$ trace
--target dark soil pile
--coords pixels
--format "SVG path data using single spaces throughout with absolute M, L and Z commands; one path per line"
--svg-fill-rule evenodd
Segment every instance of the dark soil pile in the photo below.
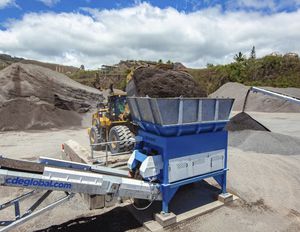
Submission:
M 103 98 L 101 92 L 95 89 L 81 85 L 62 74 L 53 71 L 49 69 L 34 65 L 16 63 L 0 71 L 0 131 L 9 130 L 43 129 L 76 126 L 81 126 L 81 117 L 80 113 L 86 112 L 97 104 L 98 100 Z
M 251 117 L 251 116 L 244 112 L 242 112 L 238 114 L 231 118 L 226 127 L 227 130 L 230 131 L 253 130 L 264 131 L 270 131 L 270 130 Z
M 198 83 L 194 80 L 192 76 L 185 72 L 172 70 L 167 70 L 155 67 L 143 67 L 136 70 L 133 75 L 133 80 L 128 84 L 127 91 L 128 95 L 142 96 L 157 97 L 177 97 L 181 96 L 186 97 L 206 97 L 207 95 L 205 91 L 205 88 L 201 88 Z

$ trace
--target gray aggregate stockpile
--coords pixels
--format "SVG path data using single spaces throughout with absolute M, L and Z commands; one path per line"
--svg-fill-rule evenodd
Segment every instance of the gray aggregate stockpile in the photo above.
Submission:
M 261 131 L 247 130 L 242 131 L 229 132 L 229 146 L 236 147 L 242 150 L 247 151 L 252 151 L 258 153 L 274 154 L 287 155 L 300 155 L 300 139 L 295 137 L 290 136 L 271 132 Z
M 144 67 L 137 69 L 134 73 L 133 78 L 128 85 L 127 90 L 128 95 L 144 96 L 155 97 L 177 97 L 181 96 L 186 97 L 205 97 L 207 96 L 204 88 L 201 88 L 198 83 L 194 80 L 192 76 L 185 72 L 179 71 L 169 70 L 153 67 Z
M 246 111 L 271 112 L 300 112 L 300 108 L 298 104 L 296 104 L 274 97 L 266 95 L 259 93 L 255 93 L 251 92 L 248 98 L 246 107 Z M 235 99 L 233 107 L 233 111 L 241 111 L 243 106 L 247 91 L 248 91 L 249 87 L 242 84 L 236 83 L 227 83 L 222 86 L 216 91 L 209 96 L 212 97 L 227 97 Z M 282 88 L 260 87 L 269 90 L 300 98 L 300 89 L 296 88 Z
M 103 98 L 101 92 L 97 90 L 80 84 L 74 81 L 62 74 L 53 71 L 49 69 L 34 65 L 16 63 L 0 71 L 0 131 L 9 130 L 42 129 L 75 126 L 81 126 L 81 117 L 80 113 L 87 112 L 92 107 L 96 106 L 98 100 Z
M 231 131 L 250 130 L 266 131 L 270 131 L 270 130 L 260 123 L 251 117 L 251 116 L 244 112 L 242 112 L 238 114 L 231 118 L 226 127 L 227 130 Z

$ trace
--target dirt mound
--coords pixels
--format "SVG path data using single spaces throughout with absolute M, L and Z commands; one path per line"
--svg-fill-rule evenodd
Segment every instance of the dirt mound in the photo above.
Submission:
M 262 93 L 250 93 L 248 98 L 246 107 L 246 111 L 272 112 L 300 112 L 300 108 L 299 105 L 274 97 L 261 94 Z M 248 91 L 249 87 L 242 84 L 236 83 L 227 83 L 222 86 L 216 91 L 209 96 L 212 97 L 227 97 L 235 99 L 233 107 L 233 111 L 240 111 L 242 110 L 247 91 Z M 278 92 L 279 93 L 283 93 L 291 96 L 300 97 L 300 89 L 296 88 L 281 88 L 261 87 L 263 88 Z
M 300 155 L 300 139 L 295 137 L 290 136 L 271 132 L 261 131 L 245 130 L 243 131 L 229 132 L 229 146 L 236 147 L 242 150 L 247 151 L 252 151 L 258 153 L 274 154 L 287 155 Z
M 186 97 L 207 97 L 205 90 L 199 86 L 193 78 L 186 72 L 170 70 L 166 70 L 161 68 L 151 67 L 143 67 L 136 70 L 133 75 L 133 80 L 129 83 L 127 87 L 127 91 L 128 95 L 142 96 L 157 97 L 177 97 L 181 96 Z
M 63 110 L 58 108 L 53 105 L 43 102 L 35 102 L 30 99 L 20 99 L 15 99 L 5 102 L 0 108 L 0 113 L 1 117 L 0 124 L 0 131 L 13 130 L 42 129 L 55 128 L 59 128 L 77 126 L 81 126 L 81 115 L 73 111 Z
M 34 65 L 16 63 L 4 69 L 0 72 L 0 131 L 7 130 L 41 129 L 62 127 L 77 126 L 81 126 L 81 117 L 79 113 L 87 112 L 88 110 L 96 105 L 98 100 L 103 98 L 101 92 L 95 89 L 81 85 L 64 75 L 45 68 Z
M 269 131 L 271 131 L 270 130 L 260 123 L 251 117 L 251 116 L 244 112 L 242 112 L 238 114 L 231 118 L 226 127 L 227 130 L 231 131 L 250 130 Z

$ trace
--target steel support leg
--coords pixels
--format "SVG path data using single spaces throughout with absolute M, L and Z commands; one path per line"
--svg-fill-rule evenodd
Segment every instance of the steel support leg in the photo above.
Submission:
M 164 200 L 162 202 L 162 212 L 165 213 L 169 213 L 168 202 Z
M 162 212 L 165 213 L 169 213 L 169 204 L 172 199 L 177 191 L 178 189 L 178 187 L 162 186 L 162 190 L 161 188 L 162 194 Z
M 34 190 L 32 191 L 31 191 L 22 195 L 23 196 L 20 196 L 10 201 L 0 205 L 0 210 L 4 209 L 15 204 L 15 202 L 21 202 L 21 201 L 26 199 L 31 196 L 37 192 L 38 191 Z
M 221 189 L 222 187 L 222 192 L 223 194 L 227 192 L 227 188 L 226 190 L 227 186 L 226 187 L 227 179 L 227 172 L 225 172 L 222 176 L 222 184 Z
M 226 184 L 227 172 L 225 171 L 221 174 L 213 177 L 217 183 L 218 183 L 221 188 L 222 193 L 227 193 L 226 187 L 227 189 Z
M 15 202 L 14 204 L 15 208 L 15 218 L 17 221 L 20 217 L 20 211 L 19 202 Z
M 15 210 L 16 216 L 15 220 L 9 221 L 0 221 L 0 226 L 5 226 L 1 228 L 0 227 L 0 232 L 9 231 L 19 225 L 24 223 L 30 219 L 39 215 L 63 203 L 68 200 L 75 195 L 72 193 L 70 194 L 66 192 L 66 196 L 61 198 L 58 200 L 36 211 L 35 210 L 49 195 L 49 194 L 53 191 L 49 190 L 40 197 L 23 215 L 20 214 L 19 205 L 19 201 L 13 200 L 14 202 L 13 203 L 15 206 Z M 22 197 L 16 198 L 19 200 L 24 198 L 24 196 L 20 196 Z M 5 207 L 0 208 L 3 209 L 7 207 L 8 204 L 9 205 L 13 205 L 9 204 L 10 202 L 4 206 L 7 206 Z M 27 192 L 26 196 L 30 195 Z

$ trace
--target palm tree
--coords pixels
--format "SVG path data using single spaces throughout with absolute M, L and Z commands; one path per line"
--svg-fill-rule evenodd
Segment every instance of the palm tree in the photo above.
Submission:
M 251 51 L 250 58 L 252 59 L 256 59 L 256 53 L 255 46 L 253 46 Z
M 240 52 L 234 56 L 234 60 L 237 62 L 241 62 L 245 60 L 246 58 L 246 56 L 241 52 Z

